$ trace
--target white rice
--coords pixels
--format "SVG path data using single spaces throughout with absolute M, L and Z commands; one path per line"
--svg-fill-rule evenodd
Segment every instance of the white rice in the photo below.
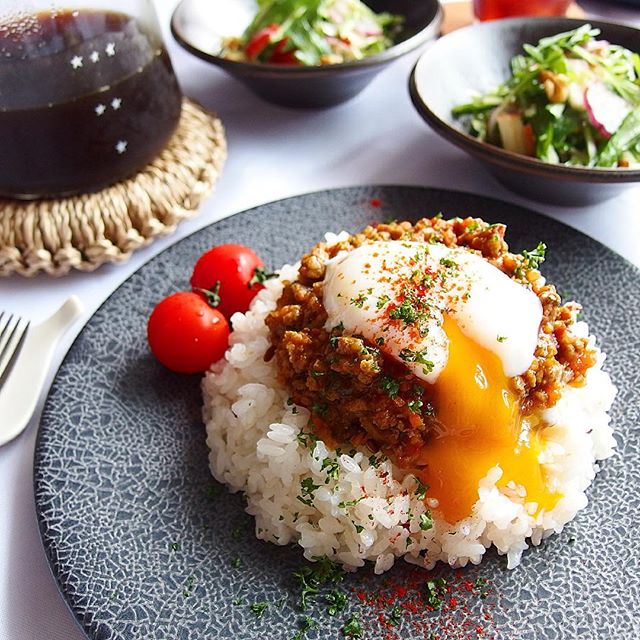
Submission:
M 438 518 L 437 510 L 433 512 L 433 527 L 425 531 L 420 528 L 420 517 L 428 508 L 415 494 L 417 484 L 413 475 L 405 476 L 387 460 L 373 467 L 366 452 L 338 455 L 321 441 L 307 447 L 302 441 L 310 413 L 304 408 L 288 404 L 289 392 L 276 381 L 276 361 L 264 362 L 264 355 L 270 344 L 264 318 L 274 308 L 283 288 L 282 281 L 296 278 L 296 267 L 284 266 L 278 279 L 269 280 L 246 314 L 234 314 L 229 350 L 203 379 L 204 409 L 211 473 L 233 491 L 244 491 L 248 502 L 247 511 L 255 517 L 257 537 L 281 545 L 298 542 L 308 560 L 323 555 L 350 568 L 361 567 L 367 560 L 374 561 L 376 574 L 391 569 L 397 556 L 430 569 L 439 560 L 454 566 L 479 563 L 487 549 L 493 544 L 500 554 L 507 554 L 509 569 L 518 565 L 529 540 L 534 545 L 553 533 L 558 532 L 587 504 L 586 490 L 598 469 L 597 462 L 612 455 L 615 444 L 607 413 L 617 392 L 607 373 L 601 369 L 605 356 L 599 352 L 597 364 L 588 372 L 586 385 L 566 388 L 556 406 L 544 412 L 546 446 L 542 456 L 549 481 L 562 497 L 551 511 L 537 511 L 537 504 L 524 502 L 522 487 L 499 488 L 495 485 L 502 473 L 499 467 L 491 468 L 479 485 L 477 501 L 470 516 L 452 526 Z M 321 463 L 328 457 L 338 466 L 337 478 L 330 478 Z M 318 487 L 310 496 L 301 495 L 301 483 L 305 480 Z M 574 331 L 588 336 L 587 323 L 577 322 Z M 312 505 L 303 504 L 297 496 L 312 499 Z

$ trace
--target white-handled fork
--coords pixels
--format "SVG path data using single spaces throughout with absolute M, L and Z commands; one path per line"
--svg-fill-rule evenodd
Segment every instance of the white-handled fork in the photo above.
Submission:
M 34 411 L 58 341 L 83 311 L 82 303 L 73 295 L 51 316 L 41 324 L 30 326 L 29 322 L 18 317 L 3 313 L 0 317 L 0 445 L 4 444 L 20 434 L 27 425 Z

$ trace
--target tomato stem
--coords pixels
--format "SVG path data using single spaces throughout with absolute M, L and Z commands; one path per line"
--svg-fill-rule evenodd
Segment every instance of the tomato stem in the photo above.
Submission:
M 219 292 L 221 283 L 218 280 L 211 289 L 198 288 L 194 288 L 194 291 L 202 294 L 205 298 L 207 302 L 212 308 L 216 308 L 220 305 L 221 299 Z
M 254 284 L 262 284 L 267 280 L 272 278 L 277 277 L 277 273 L 270 273 L 266 271 L 263 267 L 255 267 L 254 273 L 247 286 L 250 290 Z

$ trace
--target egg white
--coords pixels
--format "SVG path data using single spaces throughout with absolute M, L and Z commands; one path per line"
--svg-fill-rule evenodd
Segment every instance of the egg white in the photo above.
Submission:
M 513 280 L 478 254 L 463 247 L 449 248 L 442 244 L 396 241 L 378 241 L 364 244 L 350 252 L 341 252 L 327 264 L 323 288 L 323 302 L 328 315 L 326 326 L 328 330 L 341 324 L 347 333 L 360 335 L 376 345 L 388 355 L 404 362 L 416 377 L 433 384 L 447 364 L 449 340 L 442 326 L 445 314 L 449 315 L 469 339 L 498 356 L 507 377 L 523 374 L 533 361 L 542 315 L 542 306 L 537 296 L 527 287 Z M 401 302 L 403 288 L 412 284 L 417 268 L 429 274 L 431 284 L 426 298 L 429 303 L 428 313 L 421 323 L 421 334 L 400 320 L 389 319 L 389 310 Z M 407 362 L 400 357 L 403 350 L 423 353 L 430 363 L 428 367 L 419 362 Z

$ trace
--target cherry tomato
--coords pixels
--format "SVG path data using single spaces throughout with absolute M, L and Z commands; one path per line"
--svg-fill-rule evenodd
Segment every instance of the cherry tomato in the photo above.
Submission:
M 290 65 L 296 65 L 300 64 L 295 55 L 295 49 L 284 51 L 289 40 L 287 37 L 276 44 L 269 58 L 269 62 L 277 64 Z
M 245 53 L 248 59 L 252 60 L 256 59 L 271 42 L 272 35 L 278 31 L 280 27 L 277 23 L 273 23 L 255 33 L 251 38 L 245 47 Z
M 264 277 L 263 262 L 250 248 L 237 244 L 223 244 L 210 249 L 199 258 L 195 265 L 190 281 L 193 290 L 201 293 L 208 291 L 217 293 L 220 299 L 217 308 L 225 317 L 230 318 L 235 311 L 246 312 L 252 300 L 263 287 L 260 283 Z
M 168 296 L 155 307 L 148 321 L 147 330 L 148 341 L 152 352 L 161 363 L 173 371 L 183 373 L 196 373 L 206 371 L 212 363 L 220 359 L 224 354 L 227 347 L 230 330 L 227 321 L 218 310 L 213 308 L 198 294 L 191 292 L 179 292 Z

